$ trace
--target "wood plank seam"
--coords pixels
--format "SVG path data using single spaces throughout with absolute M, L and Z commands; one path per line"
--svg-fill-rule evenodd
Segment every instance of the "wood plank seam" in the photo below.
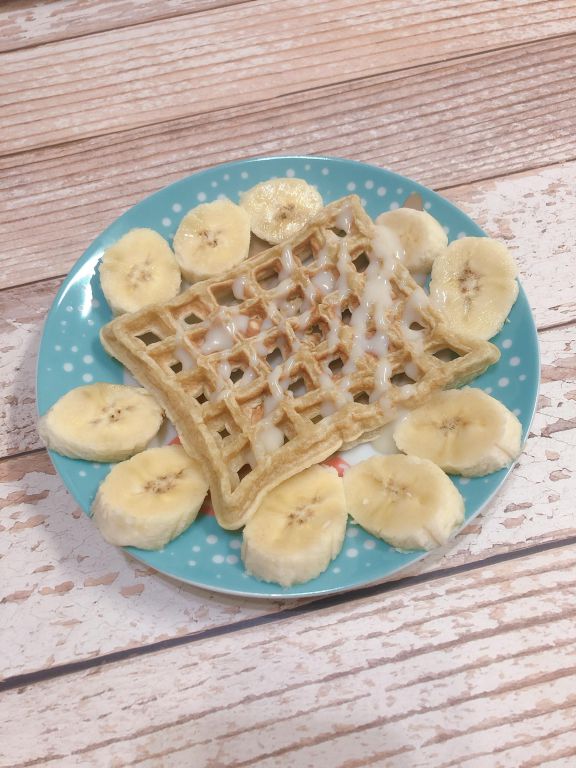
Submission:
M 27 687 L 36 683 L 95 668 L 160 651 L 256 627 L 275 623 L 346 603 L 352 603 L 365 598 L 395 591 L 418 584 L 429 583 L 458 574 L 477 570 L 500 563 L 527 558 L 534 554 L 576 546 L 576 535 L 557 540 L 546 542 L 450 567 L 426 573 L 401 578 L 339 594 L 332 595 L 272 614 L 267 614 L 189 634 L 158 641 L 148 644 L 109 653 L 96 657 L 54 666 L 6 678 L 0 682 L 0 692 Z
M 88 37 L 108 31 L 119 29 L 127 29 L 185 16 L 192 16 L 201 13 L 207 13 L 238 5 L 247 5 L 255 0 L 223 0 L 208 8 L 199 8 L 195 10 L 176 11 L 172 13 L 168 13 L 151 19 L 138 20 L 128 23 L 111 27 L 104 27 L 90 32 L 76 33 L 72 32 L 62 37 L 56 37 L 36 43 L 17 45 L 3 49 L 0 53 L 11 53 L 16 51 L 29 50 L 43 46 L 68 40 L 77 39 L 84 37 Z

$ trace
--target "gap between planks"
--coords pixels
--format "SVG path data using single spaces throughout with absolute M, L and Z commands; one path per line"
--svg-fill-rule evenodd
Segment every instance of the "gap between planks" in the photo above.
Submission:
M 101 667 L 111 664 L 208 639 L 230 634 L 255 627 L 278 623 L 289 619 L 347 603 L 352 603 L 367 598 L 461 574 L 498 564 L 526 558 L 537 554 L 576 546 L 576 535 L 559 540 L 546 542 L 512 551 L 494 555 L 478 560 L 417 575 L 409 576 L 354 590 L 324 597 L 290 608 L 193 633 L 101 655 L 97 657 L 80 660 L 6 678 L 0 682 L 0 692 L 16 689 L 23 689 L 31 685 L 82 671 Z

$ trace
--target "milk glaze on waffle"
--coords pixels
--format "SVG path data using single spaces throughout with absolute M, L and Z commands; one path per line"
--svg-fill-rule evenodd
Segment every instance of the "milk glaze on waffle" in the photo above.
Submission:
M 236 529 L 245 523 L 266 493 L 280 482 L 337 451 L 374 438 L 381 428 L 395 417 L 399 408 L 415 408 L 434 390 L 461 385 L 477 376 L 500 357 L 492 343 L 465 338 L 448 330 L 422 290 L 403 266 L 397 240 L 389 231 L 375 228 L 355 195 L 331 203 L 292 239 L 250 258 L 221 278 L 198 282 L 171 301 L 116 318 L 101 330 L 101 339 L 107 351 L 120 360 L 142 385 L 154 393 L 176 428 L 187 452 L 200 458 L 209 476 L 212 502 L 218 522 L 226 529 Z

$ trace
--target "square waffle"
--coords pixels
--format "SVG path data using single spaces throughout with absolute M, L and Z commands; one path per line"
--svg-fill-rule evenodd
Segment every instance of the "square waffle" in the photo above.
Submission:
M 155 395 L 175 427 L 187 452 L 200 458 L 208 474 L 214 511 L 222 528 L 234 529 L 242 527 L 268 491 L 289 477 L 340 450 L 371 439 L 403 408 L 417 407 L 434 390 L 466 384 L 498 359 L 498 349 L 488 342 L 466 338 L 449 330 L 395 253 L 392 245 L 377 239 L 375 227 L 356 196 L 349 196 L 327 206 L 291 240 L 249 258 L 224 276 L 196 283 L 171 301 L 118 317 L 103 328 L 100 336 L 107 351 L 123 363 L 136 379 Z

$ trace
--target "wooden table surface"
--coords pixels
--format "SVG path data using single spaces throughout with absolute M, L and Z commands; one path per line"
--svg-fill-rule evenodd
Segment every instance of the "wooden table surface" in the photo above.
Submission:
M 576 765 L 576 146 L 576 3 L 572 0 L 327 0 L 317 4 L 301 0 L 98 0 L 10 0 L 0 6 L 0 321 L 1 325 L 0 488 L 0 766 L 297 766 L 432 768 L 555 768 Z M 500 494 L 451 544 L 385 585 L 313 602 L 286 603 L 228 598 L 171 582 L 104 543 L 57 477 L 36 433 L 34 377 L 43 319 L 65 274 L 97 234 L 138 199 L 192 172 L 224 161 L 275 153 L 323 154 L 362 160 L 405 174 L 440 191 L 514 252 L 538 327 L 543 368 L 538 407 L 525 450 Z

